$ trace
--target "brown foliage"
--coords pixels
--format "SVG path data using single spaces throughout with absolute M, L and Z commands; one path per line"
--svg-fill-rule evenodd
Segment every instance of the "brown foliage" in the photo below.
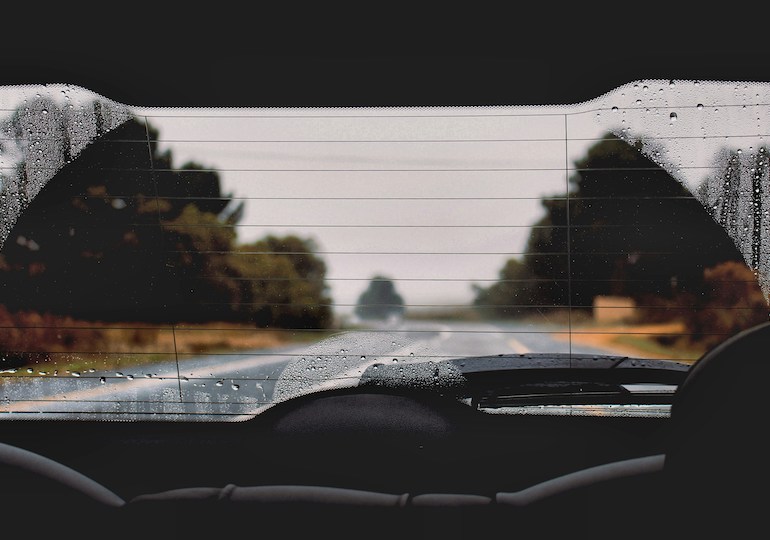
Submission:
M 768 300 L 760 288 L 753 272 L 744 264 L 733 261 L 728 261 L 704 270 L 704 284 L 702 293 L 696 300 L 695 309 L 689 311 L 685 321 L 691 340 L 711 348 L 725 340 L 729 336 L 751 327 L 768 321 L 769 314 Z

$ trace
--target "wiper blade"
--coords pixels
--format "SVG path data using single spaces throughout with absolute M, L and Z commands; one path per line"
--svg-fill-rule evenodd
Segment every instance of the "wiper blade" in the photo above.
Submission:
M 651 385 L 665 385 L 673 389 L 684 380 L 689 369 L 689 364 L 667 360 L 644 359 L 607 355 L 580 355 L 560 353 L 529 353 L 455 358 L 437 362 L 414 362 L 395 364 L 376 363 L 369 366 L 361 376 L 359 386 L 379 386 L 408 389 L 412 391 L 434 391 L 462 396 L 474 396 L 477 401 L 482 396 L 520 395 L 534 393 L 554 395 L 568 393 L 572 387 L 580 392 L 594 387 L 612 393 L 631 393 L 627 386 L 641 383 Z
M 472 400 L 476 408 L 496 408 L 510 406 L 552 405 L 556 403 L 563 405 L 618 405 L 671 404 L 673 397 L 673 392 L 627 392 L 620 389 L 599 391 L 595 390 L 583 391 L 578 391 L 574 389 L 570 391 L 554 392 L 516 393 L 509 389 L 499 394 L 481 395 Z
M 684 380 L 690 367 L 687 363 L 668 360 L 646 359 L 607 355 L 533 353 L 461 358 L 451 360 L 462 372 L 465 382 L 463 390 L 474 408 L 494 408 L 516 406 L 551 405 L 625 405 L 670 404 L 677 386 Z
M 491 393 L 498 395 L 502 392 L 520 393 L 526 388 L 540 388 L 548 393 L 560 386 L 583 388 L 599 385 L 614 388 L 616 392 L 625 392 L 623 385 L 642 383 L 676 386 L 684 380 L 689 369 L 689 364 L 667 360 L 644 359 L 607 355 L 580 355 L 561 353 L 535 353 L 522 355 L 513 354 L 463 358 L 450 360 L 461 372 L 465 381 L 465 389 L 475 395 Z
M 543 370 L 547 369 L 564 370 L 605 370 L 610 369 L 661 370 L 684 374 L 690 369 L 689 364 L 672 360 L 644 359 L 625 356 L 558 353 L 529 353 L 527 354 L 504 354 L 489 356 L 466 357 L 449 360 L 458 367 L 464 375 L 515 370 Z

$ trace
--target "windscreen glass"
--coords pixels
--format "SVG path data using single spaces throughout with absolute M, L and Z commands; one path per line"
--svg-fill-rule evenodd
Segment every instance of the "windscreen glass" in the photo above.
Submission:
M 287 399 L 322 390 L 373 384 L 448 393 L 477 408 L 484 405 L 461 390 L 491 357 L 503 355 L 493 368 L 503 373 L 524 366 L 582 366 L 588 358 L 606 367 L 640 361 L 681 372 L 712 347 L 745 328 L 767 321 L 770 286 L 770 145 L 770 88 L 767 84 L 659 80 L 629 83 L 589 102 L 539 107 L 266 108 L 198 109 L 129 107 L 75 86 L 0 87 L 0 419 L 34 418 L 241 421 Z M 626 394 L 670 394 L 676 385 L 654 376 L 654 388 L 624 385 Z M 571 408 L 556 393 L 536 403 Z

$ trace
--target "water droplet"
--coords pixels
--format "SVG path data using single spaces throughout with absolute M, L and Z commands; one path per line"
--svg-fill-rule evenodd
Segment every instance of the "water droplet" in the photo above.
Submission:
M 239 390 L 240 386 L 237 384 L 233 383 L 231 386 L 232 390 L 236 391 Z
M 637 99 L 635 103 L 637 104 L 635 105 L 641 105 L 642 103 L 641 99 Z
M 71 375 L 75 377 L 79 377 L 81 376 L 80 372 L 76 371 L 72 371 L 71 374 Z
M 48 114 L 48 110 L 46 109 L 42 109 L 42 114 L 46 115 Z
M 126 376 L 127 380 L 134 380 L 134 376 L 129 374 L 129 375 Z
M 123 377 L 123 373 L 119 372 L 116 372 L 116 376 L 119 377 Z
M 410 352 L 409 355 L 410 357 L 414 357 L 414 355 L 415 357 L 414 352 Z
M 105 384 L 106 382 L 106 378 L 101 376 L 99 380 L 101 384 Z
M 674 80 L 670 80 L 669 83 L 669 87 L 673 87 L 675 86 L 675 82 Z
M 32 368 L 28 368 L 27 371 L 27 373 L 31 373 L 30 374 L 34 372 L 34 369 Z
M 699 110 L 703 110 L 704 107 L 703 104 L 699 103 L 698 105 L 697 103 L 697 109 Z
M 219 387 L 223 386 L 224 382 L 220 380 L 215 383 L 216 386 Z
M 618 112 L 618 110 L 619 110 L 617 106 L 614 106 L 611 108 L 612 112 Z
M 670 118 L 671 122 L 676 122 L 678 118 L 678 116 L 676 112 L 672 112 L 671 114 L 670 112 Z
M 393 358 L 392 362 L 395 363 L 399 362 L 398 361 L 398 360 L 397 358 Z

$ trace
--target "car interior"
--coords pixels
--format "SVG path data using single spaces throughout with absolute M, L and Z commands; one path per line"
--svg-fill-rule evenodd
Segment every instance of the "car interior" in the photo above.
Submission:
M 601 538 L 692 537 L 706 533 L 748 538 L 762 531 L 766 487 L 770 478 L 770 444 L 766 432 L 766 382 L 769 378 L 770 322 L 740 330 L 709 349 L 687 370 L 674 376 L 670 416 L 488 414 L 448 393 L 367 384 L 307 394 L 278 403 L 256 416 L 237 422 L 127 420 L 87 421 L 0 417 L 0 502 L 6 522 L 21 520 L 21 538 L 202 538 L 219 537 L 466 538 L 496 535 L 554 538 L 572 535 Z M 585 101 L 640 78 L 678 79 L 767 81 L 765 63 L 758 69 L 759 54 L 736 65 L 730 54 L 632 55 L 624 68 L 612 71 L 600 63 L 588 74 L 566 59 L 538 58 L 554 67 L 542 80 L 512 75 L 509 69 L 535 64 L 498 56 L 426 59 L 386 58 L 264 58 L 262 83 L 238 71 L 235 58 L 214 69 L 220 80 L 192 85 L 187 76 L 149 75 L 147 66 L 90 72 L 96 51 L 66 69 L 31 55 L 24 68 L 6 69 L 1 85 L 62 82 L 80 85 L 122 103 L 146 106 L 275 106 L 550 105 Z M 311 75 L 327 82 L 313 89 L 302 82 Z M 130 83 L 132 70 L 142 71 L 141 82 Z M 192 60 L 180 60 L 181 72 L 192 68 Z M 478 376 L 496 376 L 492 368 Z M 100 53 L 114 59 L 115 51 Z

